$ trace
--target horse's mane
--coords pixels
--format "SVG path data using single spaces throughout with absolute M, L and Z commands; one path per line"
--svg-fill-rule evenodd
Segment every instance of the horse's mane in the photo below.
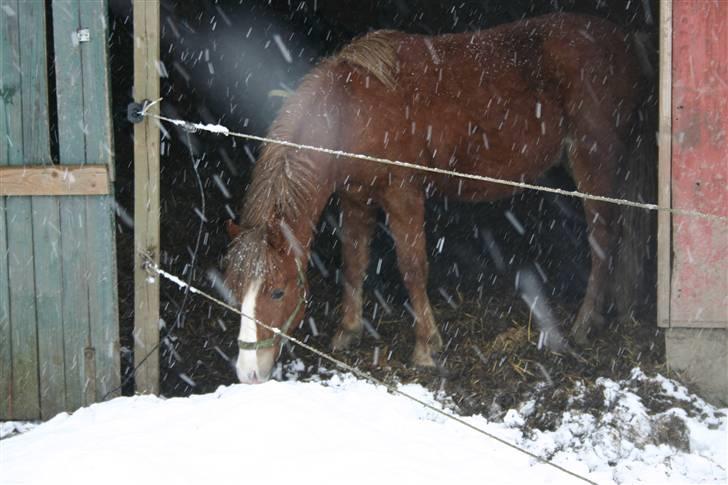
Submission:
M 244 275 L 260 274 L 271 268 L 264 251 L 267 224 L 282 217 L 293 219 L 299 216 L 317 189 L 317 181 L 312 162 L 307 151 L 283 145 L 270 143 L 264 146 L 254 168 L 250 185 L 246 194 L 241 216 L 241 233 L 229 250 L 228 264 L 240 265 L 235 272 Z M 268 134 L 268 138 L 298 142 L 300 129 L 305 123 L 305 118 L 314 114 L 323 92 L 322 85 L 326 79 L 332 76 L 336 67 L 344 63 L 373 76 L 387 88 L 393 89 L 396 85 L 397 55 L 393 31 L 377 31 L 354 40 L 338 53 L 326 59 L 304 77 L 298 89 L 286 99 Z M 335 78 L 334 82 L 345 82 Z
M 264 145 L 253 173 L 252 182 L 246 194 L 242 217 L 243 226 L 254 227 L 268 222 L 274 214 L 296 217 L 309 199 L 309 195 L 315 188 L 311 162 L 306 151 L 273 143 Z M 397 57 L 392 31 L 377 31 L 353 41 L 337 54 L 323 61 L 305 77 L 296 92 L 287 98 L 268 132 L 269 138 L 295 142 L 304 119 L 314 111 L 322 82 L 338 64 L 345 62 L 372 75 L 388 88 L 394 88 L 395 84 Z
M 359 67 L 367 73 L 372 75 L 388 88 L 392 89 L 396 87 L 397 59 L 397 49 L 395 40 L 396 32 L 389 30 L 379 30 L 356 39 L 351 43 L 347 45 L 333 58 L 333 62 L 346 62 L 355 67 Z

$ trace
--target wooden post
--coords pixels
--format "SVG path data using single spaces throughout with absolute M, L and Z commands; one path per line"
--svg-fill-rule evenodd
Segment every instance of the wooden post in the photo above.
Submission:
M 134 126 L 134 182 L 135 186 L 134 227 L 135 266 L 134 277 L 135 284 L 134 349 L 136 373 L 135 378 L 137 392 L 158 394 L 159 390 L 159 352 L 157 346 L 159 342 L 159 279 L 148 274 L 142 266 L 144 261 L 142 254 L 147 254 L 155 263 L 159 263 L 159 222 L 160 218 L 159 185 L 160 134 L 156 122 L 147 118 Z M 159 97 L 159 79 L 158 66 L 160 49 L 159 45 L 160 7 L 158 0 L 133 0 L 134 44 L 134 98 L 138 103 L 145 99 L 154 100 Z
M 659 118 L 658 141 L 658 204 L 662 207 L 671 207 L 672 117 L 672 0 L 661 0 L 660 6 L 659 71 Z M 662 210 L 658 215 L 657 250 L 657 318 L 658 326 L 669 327 L 670 317 L 671 246 L 671 214 Z

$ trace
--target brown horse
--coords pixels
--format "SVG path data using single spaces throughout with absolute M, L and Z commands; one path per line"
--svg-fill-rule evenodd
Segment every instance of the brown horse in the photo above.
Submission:
M 379 30 L 354 41 L 313 69 L 286 101 L 268 134 L 273 138 L 499 178 L 531 182 L 563 159 L 579 190 L 604 195 L 614 194 L 627 150 L 626 144 L 634 123 L 641 83 L 630 36 L 609 22 L 587 16 L 556 14 L 504 25 L 484 31 L 431 37 Z M 289 333 L 303 317 L 306 282 L 304 276 L 316 224 L 332 193 L 339 193 L 343 215 L 344 318 L 333 340 L 333 350 L 348 348 L 362 333 L 362 290 L 377 207 L 383 209 L 396 246 L 398 264 L 414 310 L 416 339 L 412 361 L 419 366 L 434 366 L 433 356 L 443 345 L 426 290 L 428 266 L 424 228 L 426 185 L 447 197 L 476 202 L 493 200 L 514 195 L 513 187 L 466 180 L 272 144 L 263 147 L 244 201 L 239 230 L 227 253 L 226 283 L 243 309 L 237 372 L 241 382 L 267 381 L 280 348 L 279 338 L 252 322 L 251 317 Z M 583 341 L 591 323 L 603 320 L 608 304 L 608 282 L 617 212 L 609 203 L 583 202 L 592 250 L 591 272 L 586 293 L 571 334 Z

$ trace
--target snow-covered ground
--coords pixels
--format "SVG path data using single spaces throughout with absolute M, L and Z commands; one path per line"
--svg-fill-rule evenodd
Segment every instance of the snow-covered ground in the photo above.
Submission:
M 336 375 L 326 382 L 270 382 L 257 386 L 235 385 L 218 389 L 215 393 L 184 398 L 163 399 L 150 396 L 124 397 L 59 416 L 17 436 L 0 440 L 0 484 L 99 484 L 154 483 L 185 484 L 296 483 L 301 484 L 380 483 L 581 483 L 576 479 L 482 435 L 405 398 L 348 375 Z M 726 483 L 728 424 L 725 410 L 716 410 L 671 381 L 660 377 L 649 379 L 636 369 L 630 380 L 618 383 L 604 378 L 597 383 L 603 395 L 603 413 L 566 412 L 555 431 L 525 430 L 523 422 L 534 409 L 533 401 L 508 412 L 502 422 L 491 422 L 479 416 L 465 418 L 468 422 L 599 483 Z M 651 413 L 629 386 L 647 381 L 685 405 Z M 686 436 L 671 437 L 680 449 L 654 442 L 663 425 L 682 420 L 686 426 L 664 426 L 672 434 L 687 429 Z M 439 401 L 428 390 L 413 384 L 401 386 L 403 390 L 440 407 Z M 6 423 L 3 428 L 6 434 L 13 426 Z

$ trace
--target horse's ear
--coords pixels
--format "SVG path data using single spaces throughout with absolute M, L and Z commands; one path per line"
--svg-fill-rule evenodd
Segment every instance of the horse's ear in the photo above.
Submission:
M 225 221 L 225 227 L 227 232 L 230 239 L 234 239 L 238 237 L 241 233 L 241 229 L 239 225 L 235 223 L 232 219 L 230 219 Z

